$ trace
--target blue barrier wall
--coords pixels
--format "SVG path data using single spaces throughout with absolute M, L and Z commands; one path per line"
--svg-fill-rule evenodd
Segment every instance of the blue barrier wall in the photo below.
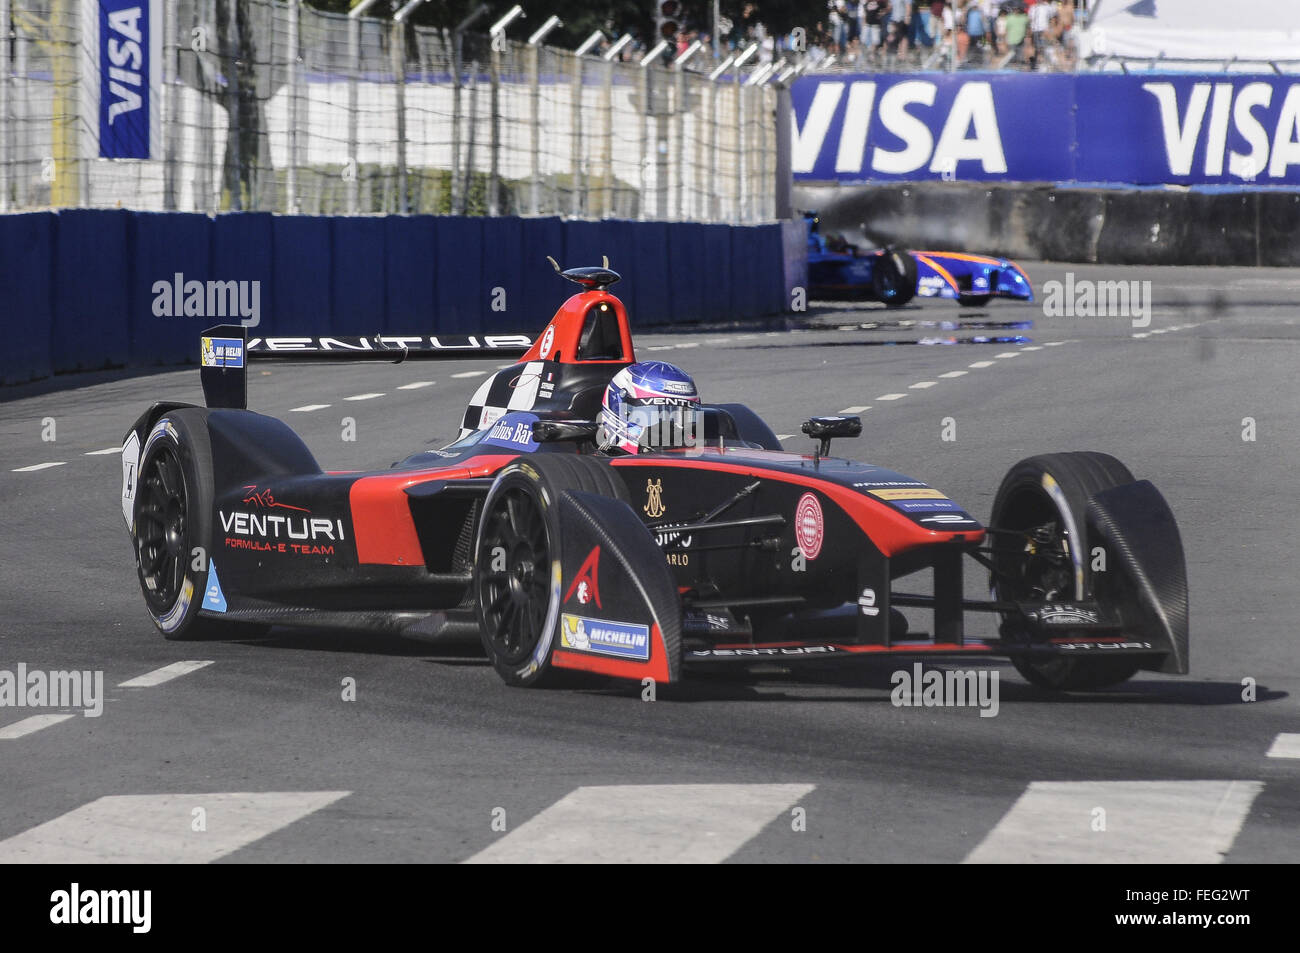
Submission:
M 563 221 L 557 218 L 357 217 L 274 216 L 263 213 L 205 215 L 82 209 L 0 216 L 0 383 L 18 383 L 66 371 L 193 362 L 200 330 L 216 324 L 258 320 L 250 335 L 537 332 L 575 287 L 557 277 L 544 256 L 552 255 L 565 267 L 599 264 L 603 253 L 625 280 L 614 289 L 626 302 L 634 327 L 751 318 L 787 309 L 780 225 L 740 226 L 618 221 Z
M 0 216 L 0 287 L 3 300 L 0 304 L 0 327 L 4 344 L 0 349 L 0 381 L 24 381 L 52 374 L 53 281 L 53 265 L 52 261 L 54 216 L 46 213 Z

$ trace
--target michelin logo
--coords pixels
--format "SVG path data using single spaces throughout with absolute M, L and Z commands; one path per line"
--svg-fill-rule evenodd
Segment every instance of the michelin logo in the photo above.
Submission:
M 643 661 L 649 660 L 650 642 L 649 627 L 644 625 L 587 618 L 567 613 L 562 615 L 561 634 L 561 647 L 568 649 Z

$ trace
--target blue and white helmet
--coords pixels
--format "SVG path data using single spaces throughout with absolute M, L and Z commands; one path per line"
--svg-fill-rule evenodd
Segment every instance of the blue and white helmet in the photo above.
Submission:
M 690 376 L 674 365 L 658 361 L 634 363 L 616 373 L 605 390 L 600 417 L 602 444 L 607 448 L 616 447 L 632 455 L 643 449 L 656 449 L 677 446 L 692 446 L 697 431 L 696 418 L 700 400 L 696 385 Z

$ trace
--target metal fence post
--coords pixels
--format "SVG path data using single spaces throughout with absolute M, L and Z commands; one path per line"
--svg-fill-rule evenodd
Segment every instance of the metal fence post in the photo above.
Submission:
M 348 96 L 348 166 L 345 170 L 345 179 L 347 183 L 347 212 L 354 215 L 359 213 L 359 184 L 360 174 L 358 152 L 358 84 L 361 74 L 360 19 L 377 0 L 362 0 L 348 14 L 349 85 Z
M 462 182 L 462 164 L 460 160 L 463 107 L 463 33 L 488 11 L 486 3 L 481 3 L 452 30 L 452 68 L 453 90 L 452 146 L 451 187 L 451 212 L 458 215 L 464 214 L 466 186 Z M 472 138 L 468 152 L 472 153 Z M 467 182 L 469 173 L 465 172 L 464 178 Z M 474 114 L 471 110 L 471 128 Z
M 396 82 L 397 104 L 397 165 L 399 194 L 397 208 L 400 214 L 409 214 L 410 208 L 408 186 L 406 119 L 405 100 L 406 73 L 405 52 L 405 20 L 425 0 L 409 0 L 394 16 L 390 44 L 392 61 Z
M 582 120 L 581 110 L 582 98 L 583 57 L 604 39 L 603 31 L 596 30 L 573 52 L 570 98 L 570 173 L 571 177 L 570 190 L 570 213 L 576 218 L 580 213 L 580 194 L 579 183 L 581 176 L 582 145 L 583 139 L 581 134 Z
M 702 41 L 696 40 L 673 61 L 675 84 L 673 108 L 673 160 L 671 166 L 673 178 L 673 199 L 674 217 L 680 221 L 683 217 L 683 198 L 685 174 L 684 166 L 685 158 L 684 140 L 685 130 L 685 115 L 687 104 L 687 94 L 685 64 L 703 48 Z
M 559 17 L 552 15 L 528 39 L 528 58 L 530 102 L 530 214 L 539 215 L 540 202 L 540 46 L 546 35 L 563 24 Z
M 706 112 L 709 129 L 708 163 L 710 188 L 708 192 L 706 217 L 712 221 L 719 221 L 722 217 L 719 172 L 719 146 L 720 134 L 718 110 L 720 78 L 733 63 L 735 59 L 735 54 L 729 54 L 708 76 L 708 107 Z
M 743 73 L 741 67 L 758 51 L 759 45 L 755 42 L 738 55 L 734 63 L 735 123 L 736 158 L 734 165 L 736 171 L 734 205 L 734 221 L 740 222 L 743 216 L 746 173 L 746 161 L 744 135 L 744 118 Z
M 601 140 L 602 144 L 602 186 L 601 219 L 612 218 L 614 201 L 613 124 L 613 87 L 616 66 L 615 62 L 621 52 L 632 40 L 631 34 L 623 34 L 603 55 L 602 116 Z
M 299 210 L 297 193 L 298 137 L 298 93 L 299 26 L 300 0 L 289 0 L 289 16 L 286 65 L 288 96 L 288 162 L 286 178 L 286 211 L 296 215 Z
M 8 211 L 10 206 L 10 170 L 12 159 L 12 126 L 9 113 L 11 70 L 11 37 L 9 0 L 0 0 L 0 212 Z
M 779 220 L 793 219 L 792 180 L 792 155 L 793 111 L 790 87 L 783 82 L 777 87 L 774 129 L 775 147 L 774 202 L 774 217 Z
M 515 4 L 504 16 L 491 26 L 489 31 L 490 43 L 490 119 L 491 125 L 488 200 L 487 210 L 489 216 L 495 217 L 499 214 L 500 168 L 500 54 L 506 43 L 506 29 L 515 19 L 525 16 L 521 6 Z
M 163 138 L 163 208 L 173 212 L 177 207 L 176 184 L 177 175 L 176 140 L 178 129 L 178 115 L 177 102 L 179 90 L 178 69 L 179 46 L 178 0 L 166 0 L 163 6 L 164 24 L 162 94 L 163 101 L 160 113 L 163 128 L 159 131 Z
M 649 124 L 654 122 L 655 140 L 656 216 L 662 218 L 666 216 L 663 170 L 659 161 L 659 147 L 665 135 L 660 109 L 655 106 L 656 86 L 652 66 L 669 46 L 665 40 L 661 40 L 639 60 L 643 76 L 642 88 L 644 95 L 643 101 L 646 114 L 642 126 L 642 194 L 640 204 L 640 218 L 645 220 L 649 194 L 648 172 L 651 161 L 649 139 Z

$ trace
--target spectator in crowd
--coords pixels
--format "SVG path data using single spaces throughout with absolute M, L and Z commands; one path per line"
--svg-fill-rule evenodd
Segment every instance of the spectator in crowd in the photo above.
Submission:
M 1035 51 L 1042 51 L 1046 45 L 1047 33 L 1055 16 L 1059 3 L 1046 0 L 1039 0 L 1031 5 L 1028 12 L 1031 33 Z
M 886 26 L 882 48 L 885 54 L 887 62 L 891 62 L 901 55 L 906 53 L 907 48 L 906 31 L 906 20 L 891 19 Z
M 1026 55 L 1026 49 L 1025 40 L 1028 33 L 1029 20 L 1022 4 L 1014 3 L 1005 18 L 1005 42 L 1007 51 L 1011 53 L 1015 62 L 1024 62 Z
M 896 26 L 896 35 L 891 53 L 895 55 L 906 53 L 908 49 L 907 34 L 910 26 L 912 5 L 911 0 L 891 0 L 891 7 L 890 22 Z M 886 45 L 888 48 L 888 27 L 886 27 Z
M 883 38 L 883 23 L 887 16 L 890 8 L 889 0 L 862 0 L 860 7 L 862 26 L 861 38 L 864 46 L 870 49 L 880 46 Z
M 832 36 L 834 52 L 842 54 L 846 51 L 848 40 L 848 22 L 850 17 L 846 0 L 828 0 L 828 22 Z
M 913 0 L 910 16 L 910 24 L 908 34 L 909 45 L 914 49 L 918 50 L 922 47 L 928 48 L 933 46 L 933 37 L 931 33 L 930 22 L 931 17 L 930 8 L 930 0 Z
M 978 0 L 970 0 L 965 7 L 965 30 L 968 35 L 972 59 L 982 59 L 982 53 L 985 41 L 986 23 L 985 15 Z

